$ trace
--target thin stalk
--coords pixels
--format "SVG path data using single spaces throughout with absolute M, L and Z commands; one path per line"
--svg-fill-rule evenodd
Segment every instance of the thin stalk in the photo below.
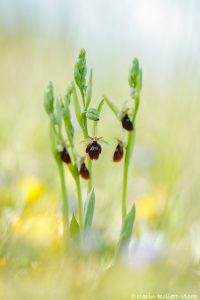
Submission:
M 63 226 L 63 234 L 65 242 L 67 242 L 67 239 L 69 231 L 69 226 L 68 205 L 68 195 L 66 186 L 65 181 L 65 177 L 64 168 L 62 162 L 57 161 L 57 164 L 59 172 L 60 180 L 62 195 L 62 208 Z
M 88 193 L 89 193 L 92 187 L 92 162 L 87 155 L 87 164 L 90 175 L 90 179 L 88 181 Z M 84 138 L 84 139 L 88 139 L 88 132 L 87 119 L 85 115 L 83 118 L 83 123 L 82 130 Z
M 69 231 L 69 225 L 68 206 L 68 202 L 69 202 L 66 184 L 65 183 L 65 177 L 64 168 L 57 151 L 56 146 L 56 132 L 55 127 L 52 121 L 50 119 L 50 128 L 49 126 L 50 132 L 50 136 L 52 152 L 56 161 L 59 173 L 61 187 L 62 197 L 62 207 L 63 227 L 63 234 L 65 246 L 67 246 L 67 239 Z M 61 138 L 61 136 L 58 137 Z
M 127 209 L 127 193 L 128 179 L 129 167 L 131 156 L 132 154 L 135 141 L 136 130 L 135 127 L 135 121 L 139 106 L 140 101 L 139 96 L 139 94 L 136 100 L 135 98 L 135 104 L 136 102 L 135 109 L 133 116 L 132 121 L 134 128 L 134 130 L 128 133 L 128 140 L 126 148 L 125 158 L 124 160 L 123 175 L 122 194 L 122 223 L 126 215 Z
M 79 175 L 77 175 L 76 177 L 75 175 L 75 180 L 77 192 L 78 206 L 79 224 L 80 226 L 81 231 L 83 228 L 83 215 L 82 200 L 81 186 L 80 181 Z
M 83 104 L 84 110 L 86 108 L 85 105 L 85 96 L 81 90 L 81 96 Z
M 126 148 L 126 152 L 124 162 L 123 175 L 123 179 L 122 196 L 122 219 L 123 221 L 126 215 L 126 206 L 127 192 L 128 180 L 129 164 L 131 156 L 135 138 L 135 132 L 133 131 L 132 130 L 129 134 L 128 139 L 128 143 Z
M 74 175 L 73 177 L 75 181 L 77 193 L 78 207 L 78 211 L 79 221 L 80 229 L 84 228 L 83 227 L 83 213 L 82 202 L 82 198 L 81 185 L 79 175 L 78 173 L 77 160 L 74 150 L 74 146 L 73 141 L 67 129 L 66 123 L 65 125 L 66 131 L 70 145 L 73 159 L 74 163 Z

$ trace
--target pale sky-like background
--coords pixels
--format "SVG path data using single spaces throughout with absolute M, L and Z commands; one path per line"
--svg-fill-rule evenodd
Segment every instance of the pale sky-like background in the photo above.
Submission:
M 169 69 L 171 64 L 170 61 L 183 61 L 189 55 L 192 63 L 199 63 L 199 54 L 200 36 L 199 32 L 200 24 L 200 5 L 198 0 L 150 0 L 113 0 L 109 1 L 105 0 L 19 0 L 0 0 L 0 26 L 10 31 L 14 31 L 23 24 L 23 29 L 32 30 L 54 35 L 63 32 L 74 38 L 74 42 L 79 49 L 82 45 L 90 52 L 103 52 L 112 57 L 119 58 L 122 54 L 129 59 L 133 52 L 141 55 L 148 52 L 148 57 L 147 62 L 153 64 L 158 61 L 161 68 L 163 64 Z M 166 65 L 166 61 L 170 62 Z
M 14 33 L 18 31 L 30 36 L 35 35 L 40 37 L 46 44 L 46 38 L 61 36 L 66 39 L 73 51 L 75 58 L 82 47 L 86 49 L 91 65 L 97 69 L 96 74 L 101 80 L 106 72 L 110 72 L 113 80 L 113 73 L 118 81 L 127 75 L 127 70 L 133 57 L 137 56 L 145 68 L 144 81 L 148 78 L 152 80 L 152 84 L 156 83 L 161 88 L 170 86 L 178 79 L 184 83 L 184 76 L 191 77 L 195 80 L 200 77 L 200 2 L 196 0 L 127 0 L 38 0 L 0 0 L 0 32 Z M 197 85 L 195 91 L 193 95 L 197 95 Z

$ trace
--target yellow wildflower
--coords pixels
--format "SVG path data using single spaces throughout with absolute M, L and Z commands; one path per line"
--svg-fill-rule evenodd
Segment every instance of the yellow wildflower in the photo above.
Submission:
M 137 205 L 137 216 L 138 220 L 146 220 L 151 222 L 158 216 L 159 216 L 162 211 L 165 204 L 165 198 L 163 194 L 161 193 L 155 193 L 153 194 L 148 194 L 138 200 Z
M 60 240 L 62 239 L 62 219 L 59 217 L 49 213 L 43 214 L 45 213 L 35 213 L 31 215 L 23 215 L 15 221 L 12 225 L 12 230 L 14 234 L 24 239 L 30 240 L 41 245 L 50 247 L 55 249 L 55 248 L 59 247 Z
M 6 265 L 7 261 L 6 257 L 0 257 L 0 268 L 4 267 Z
M 20 191 L 23 195 L 24 199 L 25 199 L 26 203 L 30 204 L 36 202 L 42 195 L 45 191 L 45 186 L 40 180 L 35 177 L 29 176 L 30 177 L 25 177 L 21 178 L 19 182 L 17 187 L 18 187 Z

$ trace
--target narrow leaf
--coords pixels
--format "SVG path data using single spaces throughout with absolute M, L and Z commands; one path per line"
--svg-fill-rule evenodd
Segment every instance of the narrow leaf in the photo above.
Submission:
M 64 100 L 63 117 L 64 121 L 67 135 L 69 140 L 72 145 L 73 143 L 74 132 L 74 128 L 73 126 L 71 117 L 70 108 L 71 94 L 73 90 L 73 88 L 71 92 L 71 89 L 68 89 L 64 96 Z
M 120 235 L 120 239 L 118 245 L 118 252 L 119 252 L 126 246 L 127 246 L 130 240 L 132 234 L 133 226 L 135 218 L 135 205 L 133 205 L 132 209 L 130 211 L 126 216 L 123 222 L 121 231 Z
M 62 98 L 59 96 L 56 102 L 56 118 L 57 124 L 61 129 L 62 121 L 63 109 L 63 105 Z
M 113 112 L 116 116 L 118 118 L 119 118 L 120 112 L 118 108 L 106 97 L 104 95 L 104 98 L 106 102 L 109 107 Z
M 79 225 L 73 212 L 71 221 L 70 226 L 70 235 L 72 238 L 78 236 L 80 234 L 80 230 Z
M 93 73 L 91 68 L 90 73 L 89 82 L 88 84 L 86 96 L 86 107 L 85 105 L 86 110 L 87 110 L 90 104 L 92 96 L 92 92 L 93 78 Z
M 74 105 L 75 113 L 77 120 L 79 123 L 82 128 L 82 117 L 80 105 L 79 103 L 77 94 L 76 89 L 74 83 L 73 85 L 73 101 Z
M 88 230 L 90 229 L 92 224 L 94 211 L 95 203 L 95 196 L 94 189 L 93 187 L 87 196 L 85 211 L 84 222 L 84 230 Z
M 102 99 L 99 104 L 97 109 L 99 113 L 99 115 L 101 111 L 105 100 L 103 99 Z

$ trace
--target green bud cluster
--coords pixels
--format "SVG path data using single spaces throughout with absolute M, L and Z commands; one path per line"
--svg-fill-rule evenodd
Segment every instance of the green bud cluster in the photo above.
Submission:
M 78 59 L 75 65 L 74 70 L 74 78 L 76 83 L 79 88 L 82 95 L 83 96 L 85 95 L 87 87 L 86 84 L 86 76 L 87 72 L 86 59 L 86 53 L 84 49 L 81 49 L 80 53 L 79 54 Z
M 137 93 L 138 94 L 141 90 L 142 86 L 142 69 L 140 67 L 139 62 L 137 58 L 134 58 L 132 62 L 131 69 L 130 67 L 128 82 L 129 80 L 129 85 L 131 89 L 130 94 L 132 98 L 135 98 Z
M 54 100 L 54 93 L 53 86 L 52 82 L 49 82 L 49 83 L 46 90 L 44 98 L 44 106 L 47 113 L 49 116 L 52 112 L 53 114 Z

